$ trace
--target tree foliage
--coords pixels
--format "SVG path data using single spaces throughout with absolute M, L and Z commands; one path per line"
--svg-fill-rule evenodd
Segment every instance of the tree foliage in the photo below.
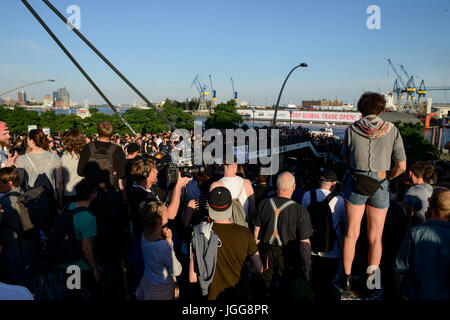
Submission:
M 239 127 L 244 121 L 241 115 L 237 113 L 236 108 L 236 103 L 233 99 L 225 103 L 218 104 L 214 109 L 214 113 L 208 119 L 205 124 L 207 128 L 227 129 L 225 128 L 235 129 Z
M 83 119 L 74 114 L 56 114 L 54 110 L 42 112 L 40 115 L 37 111 L 31 111 L 18 107 L 11 109 L 0 107 L 0 119 L 7 123 L 12 133 L 26 134 L 28 131 L 28 125 L 36 125 L 38 128 L 49 127 L 52 132 L 64 132 L 73 128 L 78 128 L 88 135 L 96 134 L 99 121 L 110 121 L 115 128 L 115 132 L 121 134 L 130 133 L 128 127 L 121 121 L 117 115 L 110 115 L 102 113 L 96 108 L 90 108 L 91 117 Z M 168 125 L 157 114 L 153 109 L 129 109 L 121 114 L 124 118 L 136 132 L 162 132 L 168 130 Z M 175 127 L 180 128 L 193 129 L 194 116 L 184 111 L 181 103 L 174 101 L 168 101 L 161 112 L 174 123 Z
M 406 154 L 408 160 L 415 161 L 420 161 L 422 158 L 424 153 L 432 152 L 436 158 L 439 154 L 438 149 L 429 142 L 422 133 L 424 125 L 421 123 L 403 123 L 399 121 L 394 122 L 394 123 L 401 133 Z

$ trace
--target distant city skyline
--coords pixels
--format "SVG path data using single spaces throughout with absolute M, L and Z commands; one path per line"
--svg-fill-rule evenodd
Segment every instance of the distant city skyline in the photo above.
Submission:
M 78 5 L 81 11 L 81 31 L 151 102 L 158 103 L 168 98 L 180 101 L 197 97 L 199 93 L 190 85 L 197 73 L 208 86 L 210 73 L 219 103 L 234 98 L 230 78 L 234 80 L 239 100 L 258 105 L 274 105 L 283 81 L 290 69 L 302 61 L 308 63 L 309 67 L 296 70 L 287 83 L 280 104 L 285 106 L 291 102 L 299 106 L 303 100 L 336 99 L 353 105 L 364 91 L 386 92 L 393 89 L 395 75 L 384 58 L 391 58 L 395 66 L 402 63 L 408 72 L 415 76 L 416 86 L 423 78 L 427 86 L 450 86 L 450 44 L 447 40 L 450 27 L 450 4 L 443 0 L 430 1 L 423 7 L 423 2 L 416 0 L 338 1 L 303 2 L 299 1 L 237 1 L 219 2 L 194 0 L 190 2 L 183 1 L 159 2 L 136 0 L 129 4 L 117 1 L 60 0 L 51 2 L 68 17 L 66 10 L 69 5 Z M 0 53 L 0 87 L 4 91 L 29 82 L 55 78 L 56 83 L 43 83 L 26 89 L 27 95 L 41 100 L 59 88 L 67 87 L 72 100 L 82 103 L 86 99 L 95 105 L 105 103 L 27 10 L 20 1 L 6 1 L 0 2 L 0 28 L 9 31 L 4 33 Z M 30 1 L 35 9 L 114 104 L 132 104 L 138 97 L 40 1 Z M 369 30 L 365 24 L 369 16 L 365 10 L 374 3 L 381 8 L 381 30 Z M 432 97 L 434 102 L 450 102 L 450 92 L 429 91 L 426 97 Z M 17 99 L 17 92 L 1 97 Z

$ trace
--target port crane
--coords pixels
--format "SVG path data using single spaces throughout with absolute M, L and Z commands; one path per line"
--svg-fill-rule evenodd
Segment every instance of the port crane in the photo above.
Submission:
M 404 96 L 402 94 L 407 91 L 406 90 L 407 87 L 401 76 L 393 64 L 390 58 L 385 58 L 385 59 L 389 64 L 393 70 L 397 77 L 394 83 L 393 91 L 396 95 L 397 99 L 397 106 L 400 111 L 401 101 L 401 100 Z
M 231 77 L 232 90 L 233 98 L 236 103 L 238 102 L 238 93 L 235 89 L 234 82 L 233 83 L 233 78 Z
M 426 96 L 427 91 L 450 91 L 450 87 L 446 86 L 434 86 L 426 87 L 424 81 L 425 80 L 422 80 L 418 90 L 417 92 L 419 97 L 418 101 L 420 104 L 421 98 L 422 98 Z
M 193 81 L 191 85 L 191 89 L 194 85 L 198 92 L 199 96 L 198 110 L 207 110 L 206 100 L 205 96 L 210 94 L 209 93 L 206 86 L 199 76 L 199 74 L 197 74 Z
M 212 103 L 215 107 L 215 104 L 217 100 L 216 94 L 216 90 L 214 90 L 212 80 L 211 75 L 209 75 L 210 84 L 210 88 L 212 96 Z
M 416 104 L 420 106 L 422 98 L 426 96 L 427 91 L 450 91 L 450 87 L 446 86 L 432 86 L 426 87 L 423 79 L 417 89 L 414 79 L 414 75 L 410 75 L 406 70 L 404 66 L 400 64 L 399 67 L 401 68 L 408 80 L 406 84 L 398 73 L 394 66 L 389 58 L 385 58 L 392 68 L 397 76 L 397 79 L 395 80 L 393 92 L 397 94 L 397 105 L 400 106 L 400 99 L 398 98 L 403 98 L 402 93 L 406 92 L 408 97 L 406 105 L 412 108 L 412 100 L 417 100 L 413 93 L 417 93 L 418 98 Z
M 400 64 L 399 66 L 405 74 L 408 80 L 405 89 L 407 93 L 407 101 L 409 102 L 416 99 L 413 95 L 417 90 L 416 86 L 414 82 L 414 76 L 408 74 L 403 65 Z

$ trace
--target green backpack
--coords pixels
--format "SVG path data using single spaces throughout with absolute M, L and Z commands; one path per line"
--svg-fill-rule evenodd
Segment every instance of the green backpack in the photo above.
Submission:
M 248 228 L 248 224 L 246 220 L 246 213 L 239 199 L 239 197 L 244 189 L 244 179 L 243 181 L 241 190 L 236 198 L 232 199 L 232 215 L 230 219 L 230 222 L 243 226 Z

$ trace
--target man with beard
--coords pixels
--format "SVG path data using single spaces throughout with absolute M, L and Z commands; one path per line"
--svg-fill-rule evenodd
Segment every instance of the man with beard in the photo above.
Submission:
M 0 121 L 0 166 L 1 168 L 6 167 L 10 167 L 14 165 L 18 155 L 19 154 L 15 153 L 11 156 L 8 152 L 7 147 L 11 146 L 11 138 L 10 131 L 8 125 L 4 122 Z

